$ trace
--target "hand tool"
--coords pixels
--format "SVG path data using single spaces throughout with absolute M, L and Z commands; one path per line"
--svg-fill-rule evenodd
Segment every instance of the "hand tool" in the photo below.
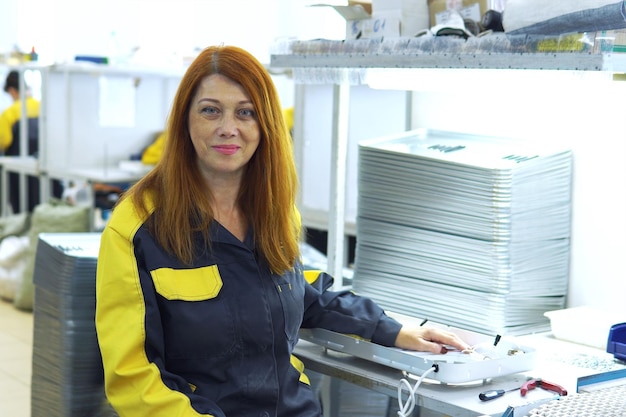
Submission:
M 506 393 L 520 389 L 520 395 L 523 397 L 531 390 L 535 389 L 536 387 L 540 387 L 546 390 L 554 392 L 562 396 L 566 396 L 568 391 L 561 386 L 541 379 L 530 379 L 519 387 L 507 390 L 500 389 L 484 391 L 479 394 L 479 400 L 486 401 L 501 397 Z
M 540 387 L 546 390 L 554 392 L 562 396 L 567 396 L 567 390 L 561 386 L 541 379 L 531 379 L 523 384 L 520 388 L 520 393 L 522 397 L 526 395 L 528 391 L 535 389 L 536 387 Z
M 519 387 L 507 390 L 500 389 L 484 391 L 479 394 L 479 399 L 482 401 L 489 401 L 502 396 L 505 394 L 505 393 L 521 389 Z

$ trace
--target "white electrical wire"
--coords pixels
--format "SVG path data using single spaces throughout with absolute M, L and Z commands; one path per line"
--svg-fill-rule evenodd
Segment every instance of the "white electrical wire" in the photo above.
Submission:
M 399 410 L 397 413 L 399 417 L 409 417 L 412 413 L 416 404 L 416 396 L 417 390 L 421 384 L 423 380 L 431 373 L 438 371 L 438 365 L 434 365 L 427 370 L 421 375 L 412 387 L 411 384 L 406 378 L 402 378 L 399 383 L 398 388 L 398 404 Z M 406 402 L 403 404 L 402 396 L 403 388 L 407 388 L 409 395 Z

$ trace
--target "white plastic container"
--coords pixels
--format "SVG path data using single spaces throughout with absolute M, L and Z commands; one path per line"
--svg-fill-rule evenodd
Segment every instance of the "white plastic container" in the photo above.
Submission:
M 606 348 L 609 331 L 612 325 L 617 323 L 626 322 L 626 314 L 620 314 L 586 306 L 570 308 L 545 312 L 544 315 L 550 319 L 552 333 L 555 338 L 605 350 Z

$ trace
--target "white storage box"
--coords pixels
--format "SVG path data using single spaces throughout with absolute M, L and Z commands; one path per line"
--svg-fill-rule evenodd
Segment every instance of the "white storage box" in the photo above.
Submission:
M 605 350 L 606 349 L 608 336 L 611 326 L 617 323 L 626 322 L 626 314 L 611 312 L 586 306 L 583 306 L 566 309 L 549 311 L 543 314 L 550 319 L 552 333 L 555 338 L 572 342 Z

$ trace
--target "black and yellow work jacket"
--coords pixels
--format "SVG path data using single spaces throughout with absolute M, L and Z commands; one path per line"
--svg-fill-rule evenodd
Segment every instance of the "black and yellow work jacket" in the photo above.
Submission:
M 280 275 L 271 273 L 266 264 L 257 254 L 250 236 L 242 242 L 216 222 L 211 229 L 211 248 L 203 250 L 191 266 L 183 265 L 160 247 L 148 232 L 143 219 L 139 218 L 129 198 L 115 209 L 102 235 L 97 271 L 96 328 L 103 361 L 107 397 L 121 417 L 187 417 L 208 416 L 231 417 L 317 417 L 321 415 L 320 407 L 303 370 L 303 365 L 292 353 L 297 342 L 299 327 L 318 327 L 359 336 L 384 345 L 392 346 L 401 326 L 372 301 L 347 291 L 328 291 L 332 284 L 332 278 L 325 273 L 304 271 L 299 263 L 291 272 Z M 197 248 L 209 248 L 198 234 Z

